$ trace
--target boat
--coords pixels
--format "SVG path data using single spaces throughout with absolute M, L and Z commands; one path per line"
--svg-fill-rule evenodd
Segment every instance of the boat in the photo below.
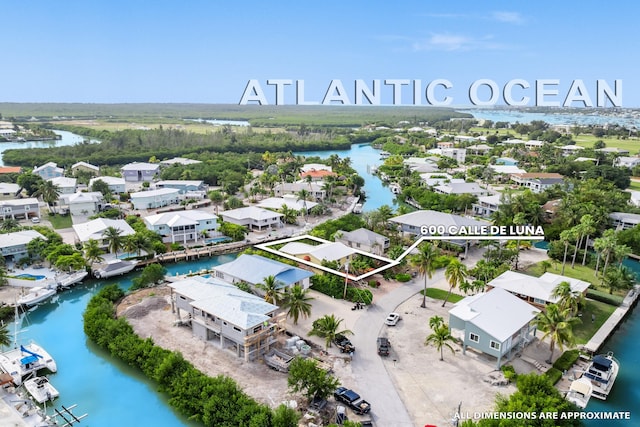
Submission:
M 40 346 L 32 342 L 1 353 L 0 354 L 0 370 L 9 374 L 12 378 L 13 383 L 17 386 L 21 385 L 24 377 L 34 374 L 41 370 L 46 369 L 53 373 L 57 372 L 57 365 L 54 359 Z
M 590 380 L 593 387 L 592 396 L 602 400 L 606 400 L 612 388 L 618 374 L 619 368 L 619 363 L 614 357 L 612 352 L 609 352 L 605 355 L 597 355 L 593 357 L 586 371 L 584 372 L 583 377 L 587 378 Z
M 591 397 L 593 390 L 593 386 L 590 379 L 583 377 L 575 380 L 571 383 L 570 388 L 565 397 L 568 401 L 573 403 L 581 409 L 585 409 Z
M 133 270 L 137 266 L 137 261 L 115 260 L 111 260 L 104 264 L 99 268 L 94 271 L 95 277 L 102 279 L 124 274 L 125 274 Z
M 59 288 L 65 289 L 70 287 L 80 282 L 88 275 L 87 271 L 82 270 L 60 276 L 56 276 L 56 282 Z
M 54 419 L 46 415 L 45 411 L 37 406 L 32 400 L 26 398 L 22 393 L 18 391 L 10 375 L 5 373 L 0 373 L 0 412 L 2 425 L 38 427 L 60 426 Z
M 33 287 L 29 292 L 18 299 L 17 302 L 19 304 L 27 307 L 31 307 L 43 302 L 55 295 L 57 291 L 54 287 L 46 286 L 48 287 Z
M 24 386 L 28 393 L 33 397 L 35 401 L 41 404 L 49 400 L 53 400 L 59 396 L 59 392 L 53 386 L 49 381 L 47 377 L 34 377 L 24 381 Z

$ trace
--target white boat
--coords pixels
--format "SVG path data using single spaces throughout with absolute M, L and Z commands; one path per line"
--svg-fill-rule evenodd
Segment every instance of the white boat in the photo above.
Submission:
M 102 279 L 124 274 L 125 274 L 133 270 L 137 266 L 137 261 L 116 260 L 112 260 L 103 265 L 99 268 L 94 271 L 95 277 Z
M 593 386 L 590 380 L 584 376 L 574 381 L 570 384 L 570 388 L 565 397 L 568 401 L 573 403 L 581 409 L 585 409 L 591 397 L 593 390 Z
M 594 356 L 583 376 L 589 379 L 593 387 L 592 396 L 602 400 L 606 400 L 612 388 L 618 374 L 619 368 L 619 362 L 613 357 L 613 353 L 610 352 L 605 355 L 598 355 Z
M 33 287 L 29 292 L 18 299 L 17 302 L 18 304 L 23 305 L 27 307 L 31 307 L 45 301 L 53 296 L 57 292 L 55 288 L 49 287 Z
M 56 276 L 56 282 L 59 288 L 68 288 L 80 282 L 88 275 L 87 271 L 82 270 L 71 273 L 59 276 Z
M 13 383 L 17 386 L 21 385 L 23 378 L 29 375 L 34 374 L 45 368 L 52 372 L 57 372 L 57 365 L 54 359 L 40 346 L 32 342 L 28 344 L 0 353 L 0 370 L 8 373 L 12 378 Z
M 35 401 L 42 404 L 47 401 L 52 400 L 59 397 L 59 392 L 53 386 L 46 377 L 35 377 L 24 381 L 24 386 L 27 391 L 33 397 Z
M 46 427 L 59 426 L 56 420 L 46 415 L 45 411 L 38 407 L 32 400 L 28 399 L 20 392 L 18 392 L 9 374 L 0 373 L 0 424 L 10 426 Z

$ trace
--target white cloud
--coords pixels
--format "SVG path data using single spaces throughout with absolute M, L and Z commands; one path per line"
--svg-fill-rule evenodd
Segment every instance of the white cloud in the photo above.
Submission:
M 415 51 L 433 50 L 446 51 L 486 50 L 491 50 L 506 49 L 507 47 L 499 43 L 494 42 L 492 36 L 484 36 L 480 38 L 473 38 L 468 36 L 452 34 L 437 33 L 424 40 L 414 41 L 412 46 Z
M 524 18 L 517 12 L 496 11 L 491 14 L 492 18 L 500 22 L 515 24 L 520 24 L 524 23 Z

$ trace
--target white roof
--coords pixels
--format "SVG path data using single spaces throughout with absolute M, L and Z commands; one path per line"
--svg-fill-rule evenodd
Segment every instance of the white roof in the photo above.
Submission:
M 385 241 L 387 238 L 384 236 L 368 229 L 364 228 L 360 228 L 352 231 L 343 231 L 341 230 L 337 233 L 341 233 L 341 238 L 348 241 L 353 242 L 366 244 L 371 245 L 379 241 Z
M 576 145 L 566 145 L 561 147 L 559 147 L 563 150 L 570 150 L 574 151 L 583 150 L 584 148 L 584 147 Z
M 277 218 L 284 216 L 282 214 L 265 209 L 254 206 L 250 206 L 241 208 L 220 212 L 220 215 L 224 216 L 238 220 L 249 219 L 257 220 Z
M 495 171 L 494 172 L 501 174 L 511 174 L 526 173 L 526 170 L 522 169 L 517 166 L 513 165 L 495 165 L 493 164 L 488 166 Z
M 494 194 L 494 195 L 478 197 L 478 202 L 481 203 L 483 202 L 488 204 L 499 205 L 502 203 L 501 198 L 501 194 Z
M 47 240 L 45 236 L 34 230 L 24 230 L 10 233 L 2 234 L 2 238 L 0 240 L 0 248 L 4 248 L 28 244 L 31 241 L 37 238 L 42 238 L 43 240 Z
M 179 194 L 179 190 L 171 188 L 162 188 L 153 190 L 131 193 L 130 196 L 131 199 L 138 199 L 145 198 L 162 196 L 169 195 L 175 195 Z
M 458 215 L 429 210 L 421 210 L 398 216 L 390 219 L 391 222 L 410 225 L 417 227 L 434 224 L 448 226 L 483 226 L 490 225 L 490 223 L 486 221 L 482 221 Z
M 519 298 L 501 289 L 497 288 L 486 292 L 467 297 L 460 301 L 448 312 L 451 315 L 473 324 L 502 343 L 527 324 L 533 320 L 540 311 Z
M 122 185 L 126 183 L 125 179 L 120 177 L 106 176 L 102 176 L 90 179 L 89 184 L 89 186 L 92 186 L 94 182 L 100 180 L 107 184 L 108 185 Z
M 324 164 L 308 163 L 309 164 L 304 164 L 300 169 L 301 173 L 312 171 L 319 171 L 321 170 L 332 171 L 332 167 Z
M 11 193 L 15 194 L 21 188 L 18 184 L 12 183 L 0 183 L 0 193 Z
M 334 261 L 339 260 L 356 253 L 356 250 L 345 245 L 339 242 L 335 242 L 323 243 L 319 245 L 312 245 L 300 242 L 290 242 L 283 246 L 279 251 L 293 255 L 298 255 L 307 254 L 317 259 L 321 260 Z
M 178 293 L 192 300 L 192 306 L 243 329 L 249 329 L 268 321 L 272 319 L 267 315 L 275 311 L 278 307 L 257 296 L 240 290 L 235 286 L 213 278 L 192 277 L 168 285 Z
M 62 177 L 58 177 L 47 179 L 55 185 L 62 188 L 63 187 L 76 187 L 77 179 L 75 178 L 60 176 Z
M 62 203 L 69 204 L 92 203 L 104 200 L 104 196 L 99 192 L 79 192 L 71 194 L 65 195 L 61 195 L 60 199 Z
M 127 171 L 148 170 L 155 170 L 159 168 L 159 165 L 157 164 L 148 163 L 144 162 L 135 162 L 122 166 L 121 170 Z
M 180 225 L 189 225 L 198 224 L 199 221 L 216 220 L 217 216 L 208 212 L 200 210 L 190 210 L 186 211 L 180 211 L 163 213 L 145 217 L 144 220 L 151 225 L 168 225 L 172 227 Z
M 188 186 L 195 186 L 197 187 L 202 185 L 204 181 L 200 180 L 163 180 L 155 183 L 155 186 L 158 187 L 169 185 Z
M 103 232 L 109 227 L 113 227 L 121 231 L 121 236 L 126 236 L 135 234 L 135 232 L 125 220 L 115 219 L 100 218 L 84 223 L 71 225 L 75 232 L 81 242 L 87 242 L 89 239 L 100 240 L 104 239 Z
M 0 201 L 0 205 L 5 206 L 16 206 L 34 205 L 38 205 L 39 201 L 35 198 L 23 198 L 21 199 L 16 199 L 2 200 Z
M 437 190 L 447 194 L 477 194 L 486 193 L 488 190 L 481 188 L 477 183 L 457 182 L 451 182 L 443 184 L 433 187 Z
M 269 209 L 281 209 L 283 205 L 286 205 L 288 208 L 293 209 L 298 211 L 304 209 L 305 203 L 308 210 L 312 208 L 319 203 L 308 201 L 304 202 L 296 198 L 290 197 L 271 197 L 260 201 L 257 205 L 259 207 Z
M 590 283 L 576 279 L 547 272 L 538 278 L 528 275 L 511 271 L 508 270 L 488 283 L 488 286 L 505 290 L 517 295 L 521 295 L 538 299 L 546 302 L 553 303 L 558 301 L 558 297 L 552 297 L 553 290 L 562 282 L 569 282 L 572 290 L 581 293 L 585 291 L 590 285 Z
M 81 166 L 84 167 L 98 171 L 99 171 L 99 167 L 88 163 L 83 161 L 81 161 L 72 165 L 71 168 L 73 169 Z
M 188 165 L 202 163 L 201 161 L 197 160 L 190 159 L 179 157 L 161 161 L 160 164 L 167 165 L 179 164 L 184 165 Z
M 34 167 L 34 168 L 33 172 L 36 173 L 49 167 L 57 169 L 61 171 L 64 169 L 58 167 L 56 163 L 52 162 L 48 162 L 38 167 Z

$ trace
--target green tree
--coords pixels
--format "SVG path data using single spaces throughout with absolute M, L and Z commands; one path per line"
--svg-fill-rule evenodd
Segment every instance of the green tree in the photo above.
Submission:
M 130 290 L 134 290 L 142 288 L 151 286 L 163 280 L 167 272 L 166 268 L 164 268 L 161 264 L 155 263 L 146 266 L 140 275 L 132 280 L 132 285 Z
M 10 334 L 8 328 L 8 324 L 3 323 L 1 324 L 0 325 L 0 347 L 6 347 L 10 346 L 12 342 Z
M 343 321 L 343 319 L 336 318 L 332 313 L 331 315 L 327 315 L 315 320 L 312 324 L 312 329 L 308 334 L 312 336 L 317 336 L 325 339 L 325 345 L 327 349 L 330 347 L 332 342 L 337 335 L 353 334 L 353 332 L 347 329 L 340 330 L 340 325 Z
M 609 289 L 609 294 L 613 294 L 614 291 L 622 289 L 632 289 L 636 281 L 636 275 L 631 269 L 625 266 L 615 266 L 608 270 L 604 277 L 604 285 Z
M 21 229 L 21 227 L 19 221 L 13 218 L 6 218 L 0 221 L 0 232 L 4 233 L 8 233 L 17 231 Z
M 119 251 L 123 248 L 124 240 L 121 230 L 113 226 L 109 226 L 103 231 L 102 235 L 107 244 L 109 252 L 117 255 Z
M 284 404 L 281 404 L 274 410 L 271 421 L 271 427 L 297 427 L 301 415 L 299 414 L 297 410 L 289 407 Z
M 438 255 L 437 247 L 433 244 L 428 242 L 419 247 L 419 253 L 411 259 L 411 263 L 417 268 L 419 273 L 424 276 L 423 300 L 421 306 L 422 308 L 426 308 L 426 301 L 427 279 L 431 279 L 434 271 L 435 271 L 434 262 L 435 259 Z
M 21 188 L 25 190 L 28 196 L 31 197 L 38 191 L 38 189 L 44 180 L 38 175 L 34 174 L 30 172 L 26 172 L 18 176 L 17 181 Z
M 314 398 L 327 399 L 340 384 L 339 380 L 319 367 L 316 361 L 311 358 L 306 359 L 301 357 L 297 357 L 290 363 L 287 381 L 289 390 L 294 393 L 300 392 L 310 401 Z
M 450 343 L 455 342 L 454 337 L 450 333 L 448 325 L 443 322 L 442 318 L 434 320 L 432 316 L 430 320 L 430 324 L 434 328 L 431 334 L 426 337 L 425 341 L 425 345 L 433 345 L 440 353 L 440 361 L 443 361 L 443 352 L 444 346 L 448 348 L 455 354 L 454 349 Z M 433 316 L 438 317 L 440 316 Z
M 527 224 L 527 220 L 525 214 L 521 212 L 518 212 L 513 218 L 513 224 L 516 226 L 522 226 Z M 521 240 L 517 239 L 519 240 L 516 240 L 516 251 L 515 266 L 515 270 L 518 270 L 518 266 Z
M 446 297 L 443 302 L 442 307 L 444 307 L 450 296 L 452 292 L 452 290 L 459 286 L 466 281 L 468 275 L 467 266 L 461 262 L 458 258 L 452 258 L 445 269 L 445 277 L 449 284 L 449 289 Z
M 94 239 L 90 239 L 84 243 L 83 248 L 86 260 L 88 264 L 98 263 L 103 261 L 105 259 L 101 256 L 105 253 L 100 247 L 100 243 Z
M 294 325 L 297 325 L 299 317 L 302 315 L 305 318 L 310 317 L 312 305 L 309 301 L 314 299 L 308 295 L 308 290 L 303 289 L 300 285 L 296 285 L 289 289 L 285 292 L 282 307 L 283 309 L 287 310 L 287 315 L 293 319 Z
M 560 239 L 564 246 L 564 251 L 561 275 L 564 275 L 565 268 L 567 255 L 569 247 L 570 242 L 574 239 L 575 235 L 575 229 L 568 229 L 570 230 L 565 230 L 560 233 Z
M 108 184 L 104 181 L 100 179 L 95 179 L 91 186 L 91 191 L 98 192 L 99 192 L 104 196 L 105 200 L 110 200 L 112 195 L 112 193 L 110 189 Z
M 37 191 L 32 195 L 35 197 L 41 196 L 43 200 L 48 206 L 50 212 L 55 213 L 53 207 L 59 197 L 61 193 L 60 187 L 55 184 L 51 181 L 42 181 L 38 186 Z
M 218 190 L 213 190 L 215 191 L 210 191 L 208 194 L 209 199 L 211 200 L 215 207 L 215 212 L 217 216 L 218 214 L 219 206 L 224 200 L 224 196 L 222 192 Z
M 257 284 L 256 287 L 261 290 L 265 292 L 264 300 L 269 303 L 276 305 L 282 300 L 283 296 L 282 288 L 284 284 L 276 279 L 274 275 L 269 275 L 263 279 L 263 283 Z
M 64 271 L 80 270 L 86 268 L 86 261 L 80 252 L 76 252 L 70 255 L 62 255 L 57 258 L 54 265 L 58 269 Z
M 550 340 L 550 356 L 546 363 L 552 363 L 553 355 L 556 343 L 562 351 L 565 345 L 573 345 L 575 341 L 573 330 L 574 325 L 581 322 L 580 319 L 572 316 L 570 310 L 563 310 L 556 304 L 550 304 L 546 306 L 546 310 L 540 312 L 535 319 L 534 322 L 537 328 L 544 332 L 541 341 L 548 337 Z
M 123 246 L 126 251 L 131 252 L 135 252 L 137 256 L 140 256 L 142 251 L 144 251 L 148 253 L 153 251 L 153 247 L 152 242 L 148 235 L 141 233 L 136 232 L 135 234 L 131 235 L 125 237 L 123 241 Z
M 551 295 L 551 296 L 558 299 L 557 304 L 561 311 L 568 310 L 571 316 L 576 316 L 580 307 L 584 304 L 584 295 L 580 292 L 572 290 L 570 283 L 566 281 L 563 281 L 555 287 Z
M 282 208 L 280 209 L 280 213 L 282 213 L 282 221 L 287 224 L 297 224 L 297 219 L 298 213 L 295 209 L 291 208 L 286 205 L 282 205 Z

